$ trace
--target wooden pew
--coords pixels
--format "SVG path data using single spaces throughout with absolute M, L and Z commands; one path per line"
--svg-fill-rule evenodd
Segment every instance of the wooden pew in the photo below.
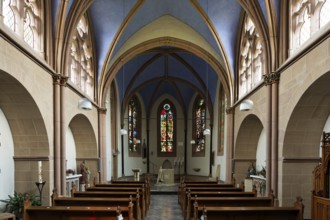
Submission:
M 223 187 L 220 185 L 211 185 L 213 186 L 205 187 L 206 186 L 185 187 L 182 191 L 181 197 L 180 201 L 183 201 L 188 193 L 189 192 L 199 191 L 203 191 L 207 192 L 210 191 L 227 192 L 242 192 L 242 189 L 234 187 Z
M 133 217 L 138 220 L 142 219 L 141 207 L 140 209 L 138 194 L 136 198 L 132 198 L 132 196 L 125 198 L 107 198 L 89 197 L 91 198 L 83 197 L 61 197 L 53 198 L 52 202 L 52 206 L 63 206 L 70 207 L 75 206 L 92 207 L 96 207 L 98 206 L 103 207 L 107 206 L 118 207 L 123 207 L 128 206 L 129 203 L 133 203 Z
M 122 192 L 116 191 L 93 191 L 77 192 L 73 193 L 73 197 L 84 197 L 91 198 L 89 197 L 110 198 L 126 198 L 132 195 L 134 195 L 138 194 L 139 196 L 139 204 L 140 206 L 142 219 L 145 219 L 146 213 L 146 205 L 144 197 L 144 195 L 141 191 L 137 190 L 138 191 L 120 191 Z
M 178 191 L 178 201 L 180 205 L 183 198 L 185 195 L 186 188 L 193 187 L 213 187 L 234 188 L 234 185 L 232 184 L 219 183 L 215 181 L 207 181 L 191 182 L 187 182 L 187 183 L 182 181 L 179 186 Z
M 116 220 L 120 215 L 126 220 L 134 220 L 133 213 L 133 203 L 130 202 L 128 206 L 124 207 L 113 206 L 93 207 L 68 206 L 31 206 L 31 202 L 27 200 L 24 204 L 23 219 L 26 220 L 78 220 Z
M 304 205 L 302 204 L 302 200 L 299 196 L 293 207 L 224 207 L 204 206 L 200 206 L 196 203 L 194 206 L 194 215 L 193 219 L 195 220 L 199 219 L 210 220 L 237 220 L 235 219 L 244 220 L 303 220 Z
M 137 183 L 125 182 L 121 181 L 121 182 L 110 183 L 100 184 L 95 184 L 94 187 L 127 187 L 131 187 L 142 188 L 140 189 L 144 192 L 144 196 L 146 203 L 146 210 L 148 210 L 150 206 L 150 187 L 143 183 Z
M 191 198 L 189 194 L 188 198 L 187 207 L 187 211 L 185 217 L 185 219 L 190 219 L 193 215 L 193 208 L 195 203 L 199 204 L 201 206 L 232 207 L 246 206 L 251 207 L 263 206 L 264 207 L 273 207 L 274 205 L 274 195 L 272 194 L 268 197 L 197 197 L 197 195 L 196 194 L 194 198 Z
M 195 191 L 193 192 L 188 192 L 183 200 L 182 205 L 182 212 L 183 212 L 185 216 L 186 211 L 187 213 L 188 203 L 188 197 L 196 197 L 194 196 L 201 197 L 256 197 L 256 192 L 225 192 L 218 191 L 220 192 L 214 191 Z
M 146 216 L 147 208 L 148 207 L 147 202 L 145 191 L 143 187 L 132 187 L 118 186 L 116 187 L 112 185 L 108 185 L 106 186 L 98 186 L 86 188 L 86 191 L 89 192 L 89 191 L 100 192 L 104 191 L 105 192 L 132 192 L 137 191 L 141 192 L 141 197 L 142 195 L 141 202 L 141 207 L 143 208 L 144 214 L 143 216 Z

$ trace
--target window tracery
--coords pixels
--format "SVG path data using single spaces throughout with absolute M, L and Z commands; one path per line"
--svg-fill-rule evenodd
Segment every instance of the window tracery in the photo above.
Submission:
M 41 26 L 42 18 L 40 17 L 41 11 L 42 0 L 26 0 L 22 1 L 14 0 L 2 0 L 2 6 L 1 13 L 3 17 L 3 23 L 20 37 L 32 48 L 37 51 L 41 51 L 41 45 L 42 35 Z
M 330 19 L 330 0 L 296 0 L 291 2 L 291 55 L 295 51 L 316 33 L 324 26 L 329 23 Z
M 246 15 L 244 22 L 240 46 L 239 71 L 239 97 L 243 96 L 250 91 L 257 85 L 258 85 L 262 78 L 263 68 L 263 48 L 260 37 L 256 28 L 252 20 Z
M 88 20 L 86 16 L 83 16 L 79 21 L 76 28 L 75 33 L 74 33 L 70 50 L 69 69 L 69 74 L 71 82 L 75 84 L 82 92 L 92 98 L 93 98 L 94 94 L 94 71 L 93 64 L 92 47 L 92 43 Z

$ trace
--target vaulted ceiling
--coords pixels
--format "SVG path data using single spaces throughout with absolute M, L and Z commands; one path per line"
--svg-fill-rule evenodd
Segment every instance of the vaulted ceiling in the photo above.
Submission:
M 269 17 L 276 18 L 275 23 L 279 23 L 279 16 L 280 0 L 274 0 L 189 0 L 93 0 L 86 9 L 90 17 L 93 33 L 96 59 L 97 85 L 101 97 L 110 83 L 115 78 L 119 96 L 122 102 L 134 94 L 138 94 L 143 100 L 145 108 L 148 109 L 153 101 L 165 94 L 172 96 L 182 105 L 183 109 L 187 109 L 191 100 L 196 94 L 200 94 L 214 104 L 218 86 L 220 82 L 225 85 L 225 90 L 232 92 L 235 84 L 235 78 L 237 51 L 240 36 L 241 18 L 244 11 L 250 11 L 247 5 L 254 3 L 255 11 L 259 11 L 258 22 L 267 25 Z M 60 0 L 52 0 L 52 6 L 53 10 L 52 14 L 54 25 L 61 4 Z M 69 0 L 67 7 L 67 17 L 73 12 L 76 1 Z M 200 53 L 195 51 L 205 51 Z

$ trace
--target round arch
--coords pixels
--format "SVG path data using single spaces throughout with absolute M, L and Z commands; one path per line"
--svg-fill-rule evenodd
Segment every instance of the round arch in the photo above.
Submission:
M 49 167 L 50 145 L 45 122 L 38 105 L 30 93 L 16 78 L 5 72 L 0 70 L 0 107 L 4 116 L 8 123 L 12 137 L 14 152 L 14 167 L 13 171 L 21 177 L 19 178 L 15 178 L 15 182 L 11 184 L 15 185 L 15 190 L 21 192 L 29 192 L 38 193 L 34 183 L 38 178 L 38 165 L 37 161 L 44 161 L 44 169 L 43 174 L 45 174 L 45 171 L 49 171 Z M 44 175 L 43 179 L 48 182 L 51 182 L 50 173 L 47 174 L 50 176 Z M 45 189 L 44 193 L 49 193 L 49 188 Z M 36 175 L 31 175 L 31 171 L 32 170 L 36 170 L 32 172 Z M 30 169 L 26 169 L 28 166 Z
M 279 149 L 281 161 L 279 161 L 279 183 L 282 183 L 279 188 L 279 198 L 282 199 L 282 205 L 287 205 L 292 203 L 297 195 L 299 195 L 303 198 L 310 198 L 312 188 L 312 173 L 314 169 L 319 162 L 319 158 L 320 142 L 323 130 L 330 113 L 329 102 L 330 104 L 330 89 L 329 85 L 330 77 L 330 72 L 327 72 L 314 81 L 305 91 L 298 100 L 291 113 L 283 136 L 283 143 L 282 148 Z M 294 189 L 294 192 L 288 193 L 284 192 L 284 187 L 291 189 Z M 310 207 L 310 200 L 304 199 L 305 207 Z M 309 211 L 305 214 L 309 215 Z
M 85 115 L 81 114 L 76 114 L 71 120 L 69 124 L 69 128 L 71 129 L 72 135 L 74 140 L 75 146 L 67 146 L 76 148 L 76 160 L 77 164 L 81 164 L 84 160 L 88 167 L 91 172 L 91 176 L 90 177 L 92 181 L 95 177 L 98 178 L 99 166 L 98 153 L 98 149 L 96 137 L 95 133 L 91 124 L 89 120 Z
M 234 158 L 234 167 L 233 167 L 235 175 L 236 182 L 239 183 L 244 180 L 247 174 L 247 171 L 251 163 L 251 162 L 255 163 L 257 158 L 256 159 L 258 143 L 263 129 L 264 128 L 260 119 L 254 114 L 249 114 L 251 115 L 246 116 L 242 122 L 239 128 L 235 143 Z

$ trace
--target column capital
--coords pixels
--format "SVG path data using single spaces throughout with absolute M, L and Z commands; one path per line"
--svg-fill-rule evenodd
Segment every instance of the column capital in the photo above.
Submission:
M 60 83 L 61 86 L 66 86 L 67 84 L 68 78 L 70 77 L 66 76 L 61 76 Z
M 230 107 L 226 108 L 226 113 L 229 114 L 233 114 L 234 112 L 234 108 L 233 107 Z
M 273 84 L 274 83 L 279 83 L 280 78 L 280 74 L 276 72 L 272 72 L 268 74 L 266 74 L 262 77 L 264 77 L 264 82 L 266 86 L 269 85 Z
M 52 75 L 53 79 L 53 84 L 55 84 L 59 85 L 60 83 L 61 75 L 59 74 L 54 74 Z
M 62 86 L 66 86 L 66 84 L 68 80 L 69 77 L 65 76 L 63 76 L 60 74 L 53 74 L 53 84 L 62 85 Z
M 98 107 L 98 112 L 101 114 L 106 114 L 107 110 L 108 109 L 104 108 L 100 107 L 99 109 Z

